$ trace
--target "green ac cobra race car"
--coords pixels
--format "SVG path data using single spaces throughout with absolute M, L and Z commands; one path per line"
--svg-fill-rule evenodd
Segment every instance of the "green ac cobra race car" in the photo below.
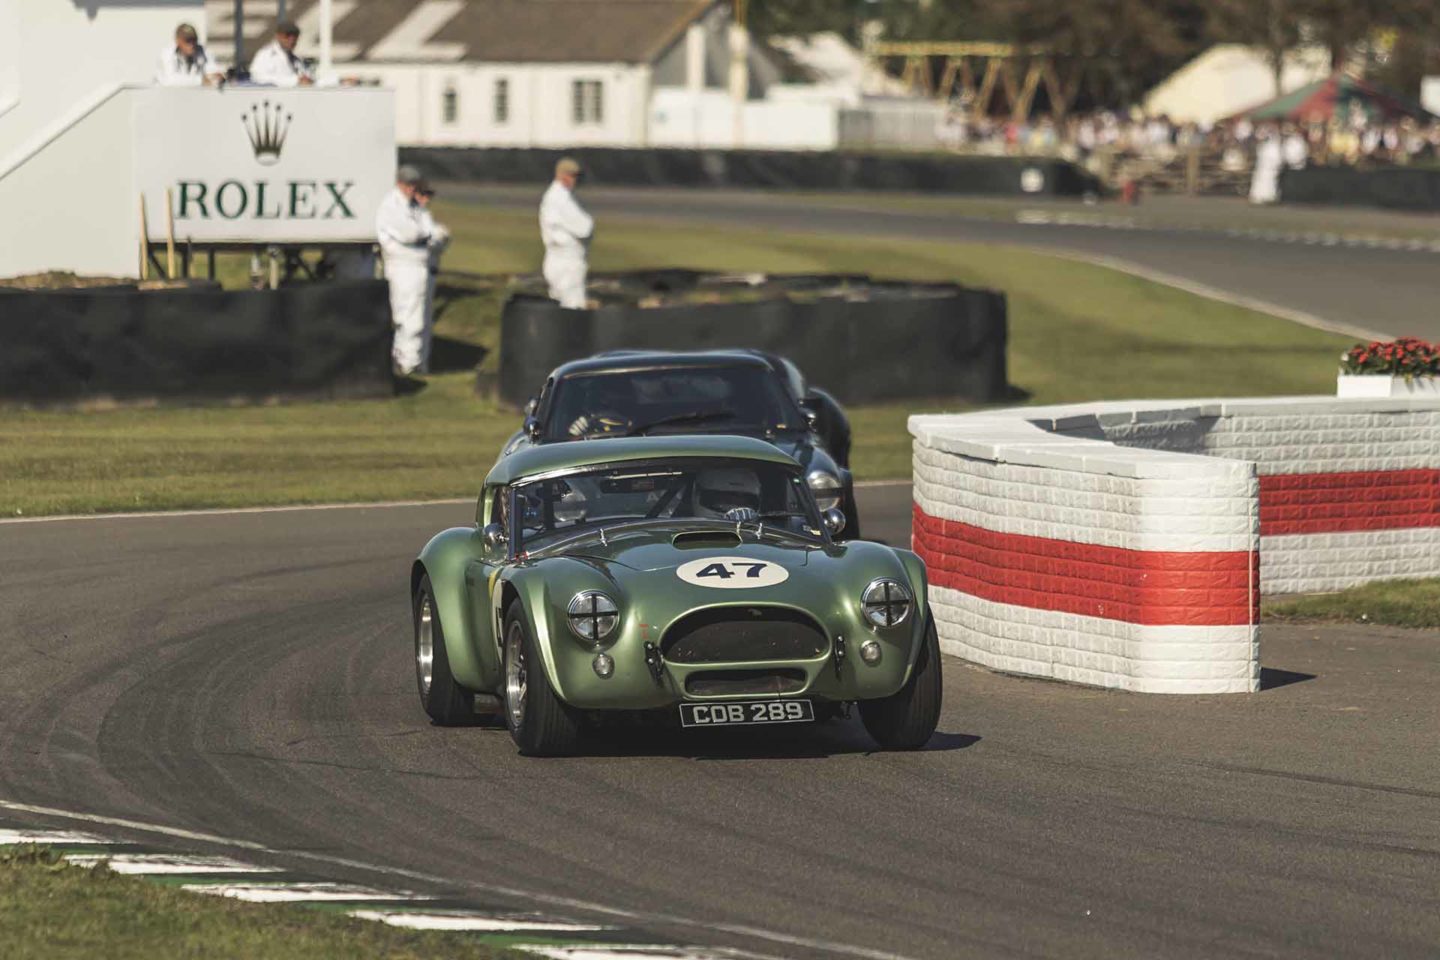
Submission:
M 763 440 L 727 436 L 660 436 L 548 445 L 521 450 L 500 459 L 485 479 L 473 525 L 444 530 L 426 545 L 411 569 L 416 679 L 423 708 L 438 725 L 470 723 L 479 711 L 499 711 L 522 754 L 559 756 L 576 750 L 584 729 L 608 715 L 650 716 L 688 729 L 803 723 L 836 717 L 856 703 L 866 730 L 885 749 L 917 749 L 927 742 L 937 726 L 943 689 L 936 631 L 926 603 L 926 571 L 911 551 L 865 541 L 835 542 L 845 518 L 837 511 L 819 512 L 798 462 Z

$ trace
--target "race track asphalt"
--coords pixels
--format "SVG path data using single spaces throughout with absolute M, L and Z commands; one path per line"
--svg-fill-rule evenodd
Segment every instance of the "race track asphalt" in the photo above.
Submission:
M 468 520 L 469 505 L 445 504 L 0 524 L 0 799 L 142 820 L 444 876 L 460 894 L 500 885 L 615 906 L 654 917 L 654 928 L 776 956 L 1037 957 L 1067 958 L 1269 956 L 1433 957 L 1440 949 L 1440 637 L 1433 633 L 1340 627 L 1266 628 L 1263 643 L 1267 690 L 1247 696 L 1170 697 L 1133 695 L 995 675 L 947 658 L 945 715 L 926 752 L 875 754 L 858 722 L 715 737 L 615 733 L 572 760 L 525 760 L 497 728 L 431 728 L 415 700 L 406 577 L 412 555 L 434 530 Z M 909 488 L 901 485 L 861 489 L 867 531 L 894 542 L 907 540 Z
M 1223 293 L 1262 308 L 1267 305 L 1304 314 L 1327 323 L 1381 333 L 1440 339 L 1440 312 L 1435 311 L 1436 275 L 1440 268 L 1440 253 L 1275 240 L 1254 236 L 1232 236 L 1218 229 L 1129 229 L 1050 222 L 1017 222 L 960 215 L 939 205 L 931 211 L 902 205 L 890 210 L 872 193 L 863 207 L 833 196 L 778 195 L 758 191 L 613 188 L 586 188 L 582 196 L 603 230 L 606 217 L 630 217 L 802 232 L 1020 246 L 1110 260 Z M 443 189 L 448 200 L 520 208 L 535 207 L 539 193 L 527 187 L 450 184 Z M 1302 223 L 1307 232 L 1318 233 L 1325 227 L 1313 212 Z

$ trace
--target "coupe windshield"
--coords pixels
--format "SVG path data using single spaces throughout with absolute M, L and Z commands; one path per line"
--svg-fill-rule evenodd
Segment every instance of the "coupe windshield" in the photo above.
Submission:
M 573 473 L 517 485 L 513 490 L 520 548 L 533 550 L 552 538 L 635 523 L 685 521 L 761 525 L 775 531 L 813 538 L 821 538 L 820 519 L 803 479 L 795 468 L 763 461 L 706 458 L 632 463 Z
M 757 365 L 691 366 L 634 370 L 611 370 L 571 375 L 557 384 L 548 419 L 547 437 L 552 440 L 638 435 L 646 433 L 706 432 L 757 433 L 801 428 L 804 418 L 776 378 L 767 368 Z

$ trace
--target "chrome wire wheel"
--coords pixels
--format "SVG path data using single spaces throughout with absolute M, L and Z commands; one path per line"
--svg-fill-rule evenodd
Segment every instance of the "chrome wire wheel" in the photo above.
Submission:
M 527 688 L 527 675 L 524 652 L 524 629 L 518 620 L 512 621 L 506 634 L 505 649 L 505 706 L 512 731 L 523 728 L 525 715 Z
M 416 633 L 416 663 L 417 677 L 422 697 L 428 697 L 434 679 L 434 612 L 431 598 L 427 595 L 422 595 L 421 604 Z

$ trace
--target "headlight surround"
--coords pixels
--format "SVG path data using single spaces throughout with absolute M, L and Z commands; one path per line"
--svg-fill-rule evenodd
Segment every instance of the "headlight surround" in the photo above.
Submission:
M 567 622 L 572 633 L 586 643 L 601 643 L 613 633 L 619 623 L 618 606 L 609 596 L 599 591 L 582 591 L 571 598 L 567 608 Z
M 827 510 L 839 507 L 842 497 L 842 485 L 836 476 L 824 470 L 816 470 L 810 472 L 806 477 L 806 481 L 819 509 L 822 513 Z
M 861 600 L 862 611 L 867 621 L 874 627 L 885 628 L 898 626 L 907 620 L 914 605 L 913 597 L 908 587 L 895 579 L 881 578 L 870 583 L 862 593 Z

